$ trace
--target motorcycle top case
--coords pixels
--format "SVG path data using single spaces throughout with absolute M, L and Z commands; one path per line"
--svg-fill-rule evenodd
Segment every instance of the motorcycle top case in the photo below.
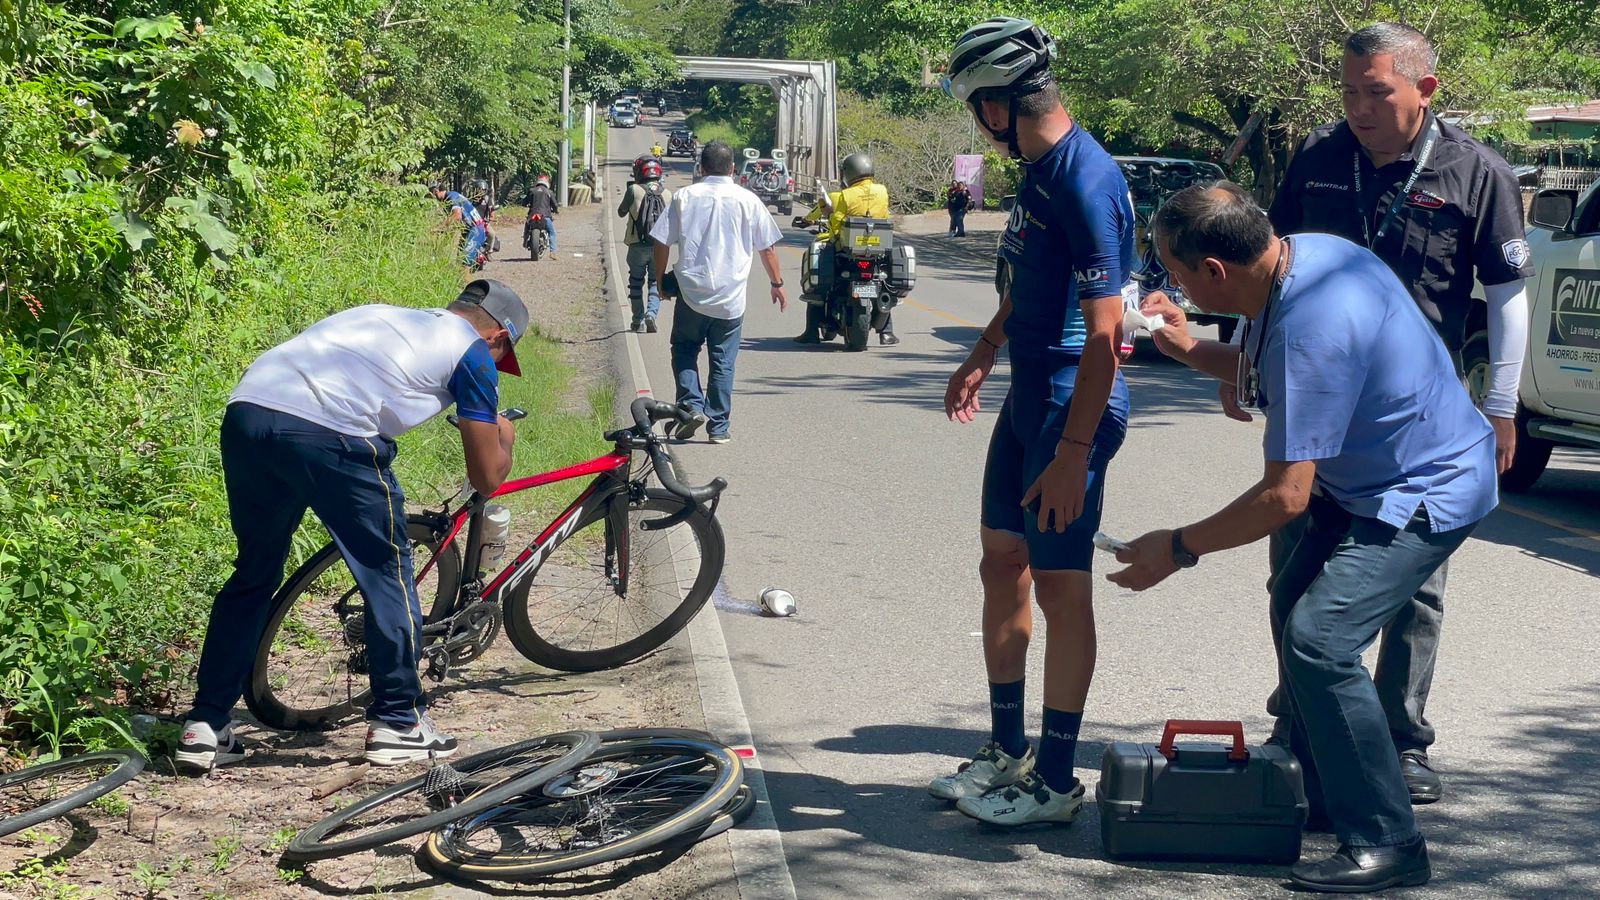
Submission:
M 1109 858 L 1127 859 L 1293 863 L 1300 857 L 1302 830 L 1308 811 L 1300 763 L 1285 746 L 1245 746 L 1241 722 L 1169 720 L 1160 744 L 1117 742 L 1105 749 L 1097 792 L 1103 844 Z M 1231 742 L 1175 742 L 1177 735 L 1231 736 Z
M 869 256 L 890 251 L 895 247 L 892 220 L 852 216 L 845 219 L 838 238 L 838 245 L 841 251 L 850 256 Z

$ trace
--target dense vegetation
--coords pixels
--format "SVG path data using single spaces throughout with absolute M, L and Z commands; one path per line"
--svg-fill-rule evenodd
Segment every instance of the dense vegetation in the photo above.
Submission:
M 230 570 L 232 549 L 216 449 L 216 430 L 228 391 L 253 355 L 332 311 L 365 301 L 438 306 L 462 283 L 450 233 L 415 182 L 430 171 L 499 171 L 552 164 L 559 135 L 561 3 L 544 0 L 72 0 L 0 0 L 0 523 L 0 746 L 114 740 L 127 706 L 180 711 L 210 596 Z M 605 97 L 622 82 L 653 84 L 673 69 L 665 49 L 626 30 L 609 0 L 575 0 L 574 81 L 578 92 Z M 409 439 L 400 460 L 401 478 L 426 500 L 460 473 L 446 434 Z M 547 377 L 515 400 L 554 411 L 561 373 L 545 365 Z M 301 549 L 322 540 L 308 525 Z
M 1600 94 L 1600 0 L 1453 0 L 1424 4 L 1346 0 L 1067 0 L 1022 0 L 998 6 L 973 0 L 625 0 L 636 25 L 683 53 L 837 59 L 846 96 L 840 122 L 841 151 L 863 146 L 875 151 L 897 199 L 907 206 L 926 205 L 948 173 L 948 158 L 970 147 L 969 119 L 958 105 L 927 85 L 925 74 L 936 78 L 952 40 L 968 26 L 996 13 L 1034 17 L 1058 37 L 1058 75 L 1066 86 L 1071 110 L 1117 152 L 1156 152 L 1219 159 L 1247 123 L 1255 128 L 1235 173 L 1270 193 L 1291 148 L 1312 125 L 1338 117 L 1337 71 L 1340 39 L 1353 27 L 1383 19 L 1410 21 L 1428 33 L 1441 51 L 1442 109 L 1477 111 L 1476 127 L 1494 136 L 1514 139 L 1526 133 L 1521 111 L 1528 103 Z

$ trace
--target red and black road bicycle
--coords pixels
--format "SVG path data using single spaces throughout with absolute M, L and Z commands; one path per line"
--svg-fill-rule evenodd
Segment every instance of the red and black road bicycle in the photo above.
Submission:
M 504 628 L 518 651 L 535 663 L 562 671 L 590 671 L 623 665 L 661 646 L 684 627 L 712 594 L 724 563 L 724 537 L 714 513 L 726 481 L 719 477 L 706 486 L 689 487 L 679 483 L 657 422 L 680 423 L 687 414 L 670 404 L 642 397 L 632 404 L 633 427 L 607 433 L 612 452 L 575 466 L 506 482 L 489 498 L 474 492 L 460 505 L 408 516 L 408 532 L 425 619 L 419 665 L 430 679 L 442 682 L 454 668 L 482 656 Z M 330 542 L 297 570 L 276 594 L 246 693 L 246 704 L 264 726 L 286 730 L 320 730 L 350 717 L 370 700 L 366 647 L 368 622 L 364 599 L 336 545 Z M 484 514 L 490 499 L 592 475 L 582 493 L 496 574 L 486 572 Z M 665 490 L 646 484 L 653 471 Z M 522 418 L 521 410 L 508 410 L 507 418 Z

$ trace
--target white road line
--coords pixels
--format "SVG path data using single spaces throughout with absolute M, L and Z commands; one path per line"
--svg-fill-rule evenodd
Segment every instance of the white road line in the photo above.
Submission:
M 754 900 L 795 900 L 796 892 L 766 786 L 758 753 L 745 759 L 745 782 L 753 794 L 757 805 L 743 825 L 727 832 L 740 896 Z M 754 746 L 752 732 L 738 686 L 714 603 L 706 603 L 687 628 L 707 731 L 732 747 Z M 621 311 L 623 323 L 631 322 L 632 313 L 626 290 L 627 281 L 616 252 L 614 216 L 609 215 L 603 198 L 601 214 L 606 220 L 604 247 L 610 291 Z M 652 396 L 651 388 L 637 334 L 629 329 L 623 333 L 636 396 Z M 675 546 L 672 551 L 675 560 L 681 555 Z

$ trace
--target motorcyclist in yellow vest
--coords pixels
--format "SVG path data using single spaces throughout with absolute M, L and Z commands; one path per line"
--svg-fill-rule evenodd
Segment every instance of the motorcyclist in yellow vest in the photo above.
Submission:
M 821 269 L 826 272 L 833 272 L 836 249 L 832 242 L 849 217 L 890 218 L 888 187 L 874 182 L 874 163 L 869 155 L 857 152 L 848 156 L 840 163 L 840 172 L 846 186 L 842 190 L 829 194 L 829 204 L 818 204 L 809 214 L 796 220 L 797 224 L 813 224 L 821 220 L 824 214 L 828 215 L 826 227 L 818 234 L 818 242 L 828 244 L 822 250 Z M 806 303 L 806 330 L 794 340 L 803 344 L 820 343 L 822 309 L 819 304 Z M 892 312 L 880 333 L 880 344 L 890 345 L 899 343 L 898 337 L 892 332 Z

